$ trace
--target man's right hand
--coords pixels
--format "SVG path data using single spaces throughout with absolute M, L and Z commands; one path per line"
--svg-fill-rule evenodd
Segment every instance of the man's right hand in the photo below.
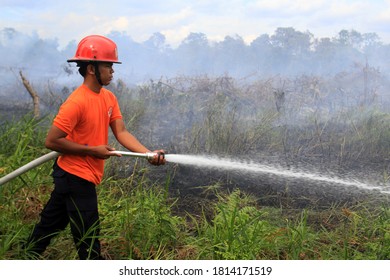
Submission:
M 164 165 L 166 163 L 165 156 L 165 151 L 163 150 L 156 150 L 151 153 L 156 154 L 152 157 L 154 158 L 148 160 L 150 164 L 155 165 Z

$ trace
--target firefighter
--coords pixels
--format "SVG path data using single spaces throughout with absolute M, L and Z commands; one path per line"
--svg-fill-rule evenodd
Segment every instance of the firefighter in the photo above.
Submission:
M 141 153 L 148 153 L 152 152 L 137 140 L 125 127 L 119 105 L 116 96 L 104 87 L 112 82 L 114 72 L 113 65 L 119 64 L 116 44 L 108 38 L 98 35 L 92 35 L 84 38 L 79 43 L 74 57 L 67 62 L 75 62 L 79 68 L 79 72 L 83 78 L 83 82 L 67 99 L 61 106 L 46 137 L 45 144 L 47 148 L 61 153 L 53 166 L 54 187 L 50 198 L 42 211 L 39 223 L 35 225 L 34 229 L 28 241 L 28 250 L 32 253 L 39 255 L 43 253 L 53 237 L 69 224 L 75 245 L 80 259 L 102 259 L 99 238 L 99 217 L 96 187 L 102 180 L 105 160 L 112 156 L 121 156 L 111 152 L 115 149 L 108 145 L 108 129 L 111 128 L 113 134 L 119 143 L 130 151 Z M 153 150 L 155 156 L 148 161 L 154 165 L 161 165 L 165 163 L 164 150 Z

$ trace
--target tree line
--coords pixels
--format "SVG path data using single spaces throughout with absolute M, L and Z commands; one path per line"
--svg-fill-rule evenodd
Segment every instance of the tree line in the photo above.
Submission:
M 247 77 L 252 75 L 268 77 L 278 75 L 284 76 L 313 75 L 325 76 L 332 75 L 358 67 L 362 68 L 368 65 L 377 69 L 382 73 L 387 73 L 390 69 L 390 45 L 383 43 L 376 33 L 363 33 L 353 30 L 342 30 L 334 37 L 317 38 L 309 31 L 302 32 L 290 27 L 278 27 L 273 34 L 262 34 L 248 44 L 239 35 L 227 36 L 222 41 L 216 42 L 210 41 L 204 33 L 191 33 L 175 48 L 168 44 L 164 35 L 159 32 L 152 34 L 149 39 L 143 42 L 135 42 L 128 33 L 115 31 L 105 35 L 117 42 L 119 50 L 119 58 L 125 63 L 117 68 L 117 75 L 122 76 L 126 81 L 137 82 L 160 77 L 172 77 L 180 75 L 208 75 L 213 76 L 228 75 L 234 77 Z M 58 38 L 43 39 L 36 33 L 29 35 L 11 28 L 4 28 L 0 33 L 0 53 L 2 57 L 0 64 L 0 69 L 2 77 L 10 69 L 27 69 L 31 78 L 54 78 L 59 79 L 77 74 L 76 68 L 65 62 L 67 58 L 72 57 L 77 46 L 77 41 L 71 41 L 65 47 L 59 48 Z

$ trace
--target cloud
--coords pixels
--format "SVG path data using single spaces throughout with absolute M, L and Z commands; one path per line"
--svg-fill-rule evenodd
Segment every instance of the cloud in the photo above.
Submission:
M 59 1 L 1 0 L 0 19 L 0 28 L 13 27 L 22 32 L 36 32 L 43 37 L 57 38 L 62 47 L 72 40 L 78 40 L 85 35 L 93 33 L 104 34 L 114 30 L 127 33 L 136 41 L 143 41 L 149 38 L 154 32 L 162 32 L 166 37 L 169 44 L 176 45 L 191 32 L 202 32 L 211 40 L 222 40 L 225 36 L 237 34 L 244 38 L 247 43 L 263 33 L 271 34 L 279 27 L 292 27 L 300 31 L 311 31 L 315 36 L 328 37 L 334 37 L 341 29 L 354 29 L 362 33 L 375 32 L 385 41 L 390 42 L 390 31 L 388 27 L 390 20 L 390 0 L 359 0 L 355 1 L 349 0 L 271 0 L 216 0 L 212 1 L 206 0 L 190 1 L 168 0 L 162 1 L 150 0 L 138 1 L 134 0 L 86 1 L 75 0 Z

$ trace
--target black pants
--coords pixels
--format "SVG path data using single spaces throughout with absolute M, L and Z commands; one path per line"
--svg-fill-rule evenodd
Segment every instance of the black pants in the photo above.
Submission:
M 78 253 L 80 259 L 101 259 L 100 252 L 100 243 L 98 239 L 100 226 L 99 221 L 97 198 L 96 189 L 94 184 L 81 178 L 71 174 L 63 170 L 55 163 L 53 167 L 54 189 L 49 200 L 41 213 L 41 220 L 35 227 L 29 239 L 28 246 L 29 251 L 41 255 L 49 244 L 51 239 L 55 236 L 70 223 L 71 231 Z

